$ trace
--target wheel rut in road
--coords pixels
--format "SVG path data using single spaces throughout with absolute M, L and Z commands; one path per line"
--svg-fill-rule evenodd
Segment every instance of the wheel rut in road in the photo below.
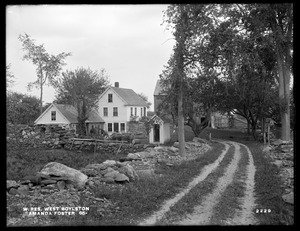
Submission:
M 199 184 L 206 179 L 208 175 L 218 168 L 228 151 L 231 144 L 235 149 L 233 158 L 226 168 L 223 175 L 219 178 L 213 191 L 207 195 L 200 201 L 195 202 L 193 210 L 193 212 L 189 214 L 183 214 L 179 220 L 171 224 L 182 225 L 211 225 L 211 219 L 214 214 L 214 208 L 217 206 L 222 194 L 232 182 L 235 174 L 239 170 L 238 165 L 241 158 L 241 146 L 245 147 L 249 160 L 249 161 L 246 167 L 246 179 L 244 179 L 245 184 L 244 195 L 239 201 L 241 209 L 235 211 L 234 218 L 226 220 L 227 225 L 247 225 L 256 223 L 253 212 L 255 205 L 255 198 L 254 191 L 255 183 L 254 179 L 255 173 L 255 168 L 251 152 L 247 146 L 236 142 L 228 141 L 222 141 L 225 147 L 218 159 L 214 162 L 204 167 L 200 174 L 191 181 L 188 186 L 173 198 L 165 202 L 160 209 L 148 218 L 139 223 L 139 225 L 154 225 L 163 218 L 165 214 L 193 188 L 198 184 Z

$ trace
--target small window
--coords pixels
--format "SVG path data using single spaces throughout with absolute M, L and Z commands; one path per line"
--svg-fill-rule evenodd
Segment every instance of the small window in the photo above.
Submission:
M 113 102 L 113 94 L 108 94 L 108 101 L 109 103 Z
M 108 116 L 108 109 L 109 108 L 105 107 L 103 109 L 103 116 Z
M 119 123 L 114 123 L 114 132 L 119 132 Z
M 148 116 L 146 114 L 146 107 L 144 107 L 144 116 Z
M 56 121 L 56 111 L 51 111 L 51 121 Z
M 137 108 L 135 108 L 135 116 L 137 116 Z
M 124 132 L 125 130 L 125 123 L 121 123 L 120 126 L 121 124 L 121 132 Z
M 112 132 L 112 123 L 108 123 L 108 132 Z
M 113 107 L 113 116 L 118 116 L 118 107 Z
M 129 108 L 131 109 L 131 116 L 133 116 L 133 107 Z
M 143 114 L 143 108 L 140 108 L 140 115 L 142 118 Z

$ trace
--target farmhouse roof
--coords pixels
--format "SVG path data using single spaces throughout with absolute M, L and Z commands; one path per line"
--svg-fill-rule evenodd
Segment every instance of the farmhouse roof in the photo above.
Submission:
M 131 89 L 122 88 L 116 87 L 111 87 L 111 89 L 112 89 L 126 102 L 128 106 L 141 106 L 146 107 L 147 105 L 146 101 L 144 100 L 137 94 Z

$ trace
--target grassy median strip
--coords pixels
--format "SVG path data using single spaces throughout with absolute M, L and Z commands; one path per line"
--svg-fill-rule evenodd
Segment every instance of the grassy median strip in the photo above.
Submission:
M 170 209 L 165 215 L 165 216 L 162 220 L 158 222 L 158 225 L 166 225 L 175 223 L 180 220 L 184 214 L 192 213 L 195 206 L 199 205 L 205 197 L 208 194 L 213 192 L 214 188 L 215 188 L 219 177 L 223 176 L 227 166 L 232 161 L 234 154 L 234 148 L 235 147 L 231 146 L 228 151 L 224 158 L 216 170 L 209 174 L 207 178 L 192 189 L 191 189 L 189 193 L 185 196 L 177 203 L 172 207 Z
M 246 148 L 240 145 L 241 157 L 238 166 L 238 168 L 234 175 L 233 181 L 225 190 L 220 198 L 219 203 L 215 206 L 214 211 L 214 216 L 211 221 L 212 224 L 217 225 L 227 225 L 226 220 L 233 218 L 236 210 L 241 209 L 239 200 L 244 196 L 245 184 L 244 180 L 245 180 L 247 176 L 246 171 L 246 167 L 248 163 L 249 159 Z

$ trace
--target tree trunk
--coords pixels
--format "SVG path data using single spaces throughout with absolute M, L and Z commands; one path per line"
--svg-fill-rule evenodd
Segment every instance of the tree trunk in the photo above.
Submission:
M 187 156 L 186 155 L 185 148 L 185 141 L 184 128 L 184 124 L 183 107 L 183 98 L 182 85 L 181 82 L 179 87 L 180 89 L 178 99 L 178 132 L 179 150 L 179 154 L 183 157 Z
M 250 135 L 250 122 L 247 118 L 247 134 Z
M 187 14 L 184 9 L 184 5 L 181 5 L 180 8 L 181 20 L 178 22 L 176 30 L 177 32 L 175 38 L 176 38 L 177 46 L 174 53 L 176 53 L 177 58 L 176 56 L 177 68 L 176 67 L 177 75 L 177 81 L 179 89 L 178 98 L 178 135 L 179 149 L 179 153 L 182 157 L 186 157 L 185 144 L 184 124 L 183 103 L 183 87 L 184 69 L 184 48 L 186 37 L 185 30 L 186 32 L 187 22 Z
M 78 119 L 77 117 L 78 123 L 78 125 L 79 135 L 83 136 L 86 135 L 86 127 L 85 122 L 87 118 L 86 117 L 84 107 L 84 102 L 78 101 L 77 105 Z
M 278 66 L 279 82 L 279 98 L 281 121 L 281 139 L 286 141 L 290 140 L 290 118 L 289 99 L 289 77 L 288 79 L 289 72 L 285 66 L 283 62 L 283 58 L 281 53 L 280 55 L 278 50 L 277 59 Z
M 285 141 L 290 141 L 290 110 L 289 106 L 290 94 L 289 83 L 290 85 L 290 72 L 291 62 L 290 51 L 290 47 L 289 43 L 293 41 L 291 40 L 292 32 L 292 20 L 289 21 L 288 30 L 284 32 L 281 27 L 278 23 L 276 15 L 277 14 L 276 10 L 272 12 L 273 14 L 270 24 L 275 38 L 277 64 L 279 84 L 279 102 L 280 106 L 281 126 L 281 139 Z M 291 17 L 292 8 L 288 9 L 289 17 Z M 286 37 L 284 33 L 286 33 Z
M 256 139 L 257 141 L 256 127 L 257 124 L 256 123 L 252 121 L 251 125 L 252 135 L 255 141 Z
M 211 117 L 210 115 L 211 119 L 210 117 L 211 128 L 215 129 L 215 125 L 214 120 L 215 122 L 214 113 L 211 113 Z
M 266 142 L 266 136 L 265 121 L 265 117 L 262 117 L 261 122 L 261 129 L 263 136 L 263 141 L 265 145 Z
M 41 84 L 40 89 L 41 87 L 40 96 L 40 114 L 42 114 L 43 110 L 43 84 L 41 79 Z

